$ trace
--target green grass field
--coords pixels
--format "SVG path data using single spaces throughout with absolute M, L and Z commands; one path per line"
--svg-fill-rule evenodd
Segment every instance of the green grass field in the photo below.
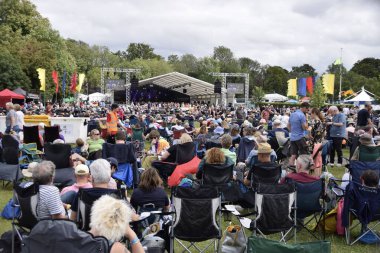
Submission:
M 326 234 L 326 240 L 330 241 L 332 246 L 332 253 L 338 253 L 342 252 L 347 253 L 371 253 L 380 252 L 380 245 L 365 245 L 358 243 L 353 246 L 346 245 L 345 240 L 343 236 L 339 236 L 332 234 Z M 1 211 L 12 195 L 12 186 L 10 185 L 3 187 L 2 183 L 0 183 L 0 205 Z M 11 222 L 0 217 L 0 235 L 4 232 L 11 229 Z M 297 242 L 310 241 L 314 239 L 305 231 L 300 231 L 297 235 Z M 345 169 L 343 168 L 334 167 L 328 170 L 336 177 L 340 179 L 343 174 Z M 229 222 L 222 220 L 222 228 L 225 229 Z M 175 245 L 176 252 L 180 252 L 179 245 Z M 237 220 L 232 217 L 232 222 L 237 225 Z M 247 234 L 248 236 L 251 234 L 248 230 Z M 276 239 L 275 235 L 271 238 Z M 295 240 L 292 240 L 288 243 L 291 243 Z M 206 252 L 212 252 L 211 248 L 210 250 Z

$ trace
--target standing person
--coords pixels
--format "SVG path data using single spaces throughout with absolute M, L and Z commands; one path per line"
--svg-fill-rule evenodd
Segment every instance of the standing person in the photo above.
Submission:
M 15 112 L 13 103 L 9 102 L 7 103 L 6 104 L 6 108 L 7 112 L 6 117 L 6 127 L 5 134 L 9 134 L 12 130 L 17 131 L 18 128 L 16 124 L 16 112 Z
M 111 143 L 115 143 L 115 135 L 117 134 L 118 130 L 118 125 L 126 130 L 126 128 L 120 124 L 118 118 L 118 114 L 119 106 L 116 104 L 112 104 L 111 107 L 111 111 L 107 113 L 107 119 L 106 123 L 107 129 L 107 142 Z
M 21 110 L 21 106 L 19 104 L 15 104 L 14 107 L 14 108 L 16 112 L 16 124 L 18 129 L 17 132 L 19 132 L 23 130 L 23 126 L 25 125 L 24 118 L 24 114 Z
M 338 162 L 337 166 L 339 167 L 342 166 L 342 143 L 344 136 L 345 138 L 346 130 L 346 118 L 344 114 L 344 113 L 339 112 L 338 108 L 336 106 L 332 106 L 329 108 L 329 112 L 330 110 L 332 116 L 332 120 L 331 122 L 327 122 L 326 124 L 331 125 L 330 132 L 330 136 L 333 142 L 333 144 L 330 153 L 330 166 L 334 166 L 335 156 L 335 152 L 337 153 L 338 157 Z
M 370 116 L 370 112 L 372 108 L 371 104 L 370 103 L 366 103 L 364 108 L 360 110 L 357 114 L 357 130 L 358 130 L 362 129 L 368 125 L 372 125 L 372 122 Z
M 324 123 L 324 118 L 321 112 L 318 108 L 312 108 L 311 113 L 312 123 L 312 125 L 309 129 L 311 134 L 312 139 L 312 143 L 322 143 L 324 135 L 325 130 Z
M 289 119 L 288 128 L 290 132 L 290 137 L 291 145 L 290 149 L 291 155 L 289 162 L 289 166 L 294 166 L 294 162 L 298 155 L 304 154 L 308 154 L 308 147 L 305 136 L 305 132 L 308 128 L 308 125 L 306 116 L 309 109 L 309 105 L 307 102 L 303 102 L 300 108 L 291 114 Z

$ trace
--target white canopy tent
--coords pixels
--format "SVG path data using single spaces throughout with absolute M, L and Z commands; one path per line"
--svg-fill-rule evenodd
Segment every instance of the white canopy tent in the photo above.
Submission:
M 274 94 L 267 94 L 264 96 L 264 100 L 268 102 L 280 102 L 287 101 L 288 99 L 287 97 L 277 93 L 272 93 Z
M 83 94 L 79 94 L 78 97 L 80 100 L 87 100 L 88 99 L 88 95 Z
M 88 95 L 89 101 L 89 102 L 100 101 L 106 101 L 107 97 L 108 96 L 102 93 L 96 92 L 97 93 L 93 93 Z
M 358 92 L 356 96 L 350 99 L 343 101 L 346 102 L 352 102 L 356 103 L 365 102 L 371 102 L 375 100 L 373 97 L 374 95 L 373 93 L 369 93 L 371 92 L 365 90 L 363 86 L 362 89 L 362 90 Z

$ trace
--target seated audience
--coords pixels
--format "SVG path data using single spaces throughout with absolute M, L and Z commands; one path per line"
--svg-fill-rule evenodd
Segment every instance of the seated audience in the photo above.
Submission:
M 62 189 L 61 194 L 60 192 L 62 202 L 66 204 L 70 204 L 70 206 L 75 198 L 77 192 L 82 188 L 92 188 L 92 184 L 88 181 L 90 181 L 90 177 L 88 165 L 80 164 L 75 167 L 75 173 L 76 183 L 70 186 L 68 186 Z
M 119 132 L 118 130 L 115 136 L 115 143 L 118 144 L 125 144 L 126 142 L 126 133 L 123 131 L 119 130 Z
M 204 166 L 208 164 L 213 165 L 221 165 L 224 169 L 224 165 L 228 166 L 229 165 L 233 165 L 234 163 L 232 159 L 227 156 L 224 155 L 223 151 L 220 150 L 222 149 L 216 148 L 212 148 L 208 150 L 207 149 L 205 157 L 204 157 L 201 161 L 198 167 L 198 172 L 197 170 L 196 177 L 197 179 L 201 179 L 202 177 Z
M 379 186 L 379 176 L 377 172 L 373 170 L 367 170 L 363 172 L 360 178 L 361 180 L 362 185 L 372 188 L 378 188 Z
M 110 253 L 122 253 L 129 252 L 125 245 L 119 241 L 124 237 L 128 240 L 131 246 L 131 251 L 134 253 L 143 253 L 144 250 L 135 232 L 131 228 L 129 224 L 132 219 L 133 212 L 123 200 L 119 200 L 107 195 L 104 195 L 94 202 L 91 211 L 90 233 L 94 236 L 104 236 L 109 242 L 111 249 Z
M 163 182 L 155 168 L 149 168 L 144 170 L 140 177 L 140 181 L 138 187 L 134 189 L 130 200 L 131 204 L 136 210 L 146 204 L 150 204 L 150 203 L 154 204 L 155 208 L 161 208 L 165 211 L 169 211 L 169 200 L 167 195 L 163 187 Z
M 291 179 L 297 182 L 304 183 L 314 182 L 320 179 L 318 177 L 310 174 L 310 171 L 313 169 L 314 165 L 313 161 L 310 155 L 301 155 L 297 158 L 296 163 L 296 172 L 288 173 L 285 177 L 281 182 L 285 182 L 287 178 L 288 179 Z
M 256 149 L 252 149 L 249 154 L 245 162 L 248 167 L 251 167 L 258 162 L 258 150 Z M 267 137 L 263 135 L 259 135 L 256 139 L 257 144 L 259 145 L 264 143 L 269 145 L 267 142 Z M 277 159 L 277 155 L 273 148 L 270 154 L 270 158 L 271 162 L 275 162 Z
M 282 128 L 281 120 L 277 119 L 275 120 L 274 120 L 272 129 L 273 130 L 269 131 L 268 136 L 270 138 L 276 138 L 279 134 L 277 133 L 282 133 L 279 135 L 283 135 L 282 138 L 288 138 L 289 136 L 289 132 L 286 130 Z
M 52 218 L 53 219 L 66 218 L 64 206 L 61 200 L 59 193 L 59 189 L 53 185 L 53 181 L 55 173 L 55 165 L 50 161 L 41 161 L 32 172 L 33 182 L 39 184 L 39 196 L 36 215 L 37 215 L 38 220 L 49 218 L 48 219 Z
M 181 164 L 186 163 L 193 159 L 195 155 L 195 145 L 193 142 L 191 137 L 187 133 L 183 133 L 180 138 L 177 145 L 174 145 L 164 152 L 161 158 L 162 161 Z
M 236 163 L 236 154 L 235 152 L 231 152 L 230 149 L 232 146 L 232 137 L 228 134 L 224 134 L 221 138 L 221 143 L 222 147 L 221 150 L 224 154 L 225 156 L 230 158 L 235 165 Z
M 159 155 L 161 155 L 163 151 L 164 151 L 170 147 L 170 145 L 164 138 L 160 138 L 160 133 L 156 130 L 152 130 L 148 136 L 147 135 L 147 139 L 151 140 L 151 145 L 150 149 L 142 160 L 142 167 L 145 168 L 150 168 L 152 165 L 152 161 L 157 160 Z
M 100 138 L 100 133 L 98 129 L 92 129 L 90 133 L 90 137 L 87 141 L 88 147 L 88 154 L 89 152 L 88 159 L 91 160 L 95 160 L 101 157 L 101 152 L 103 143 L 105 142 L 104 139 Z
M 249 171 L 244 179 L 244 183 L 247 187 L 251 185 L 252 171 L 255 169 L 266 169 L 273 168 L 281 166 L 281 165 L 271 161 L 271 154 L 273 151 L 271 147 L 268 143 L 260 143 L 259 145 L 258 143 L 258 148 L 257 153 L 258 163 L 254 163 L 256 164 L 250 168 Z
M 376 157 L 373 158 L 372 158 L 370 154 L 365 154 L 364 152 L 360 152 L 360 148 L 363 146 L 372 147 L 376 146 L 371 135 L 367 133 L 365 133 L 361 135 L 359 140 L 360 144 L 355 150 L 351 158 L 351 160 L 355 160 L 366 161 L 376 159 Z M 360 158 L 360 153 L 363 156 L 361 157 Z M 380 157 L 377 157 L 379 160 L 380 158 Z

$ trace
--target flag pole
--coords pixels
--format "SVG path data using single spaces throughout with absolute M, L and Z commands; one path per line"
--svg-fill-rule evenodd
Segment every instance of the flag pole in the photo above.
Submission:
M 339 103 L 341 103 L 341 99 L 342 85 L 342 65 L 343 63 L 342 58 L 342 54 L 343 48 L 341 48 L 340 64 L 340 75 L 339 90 Z

